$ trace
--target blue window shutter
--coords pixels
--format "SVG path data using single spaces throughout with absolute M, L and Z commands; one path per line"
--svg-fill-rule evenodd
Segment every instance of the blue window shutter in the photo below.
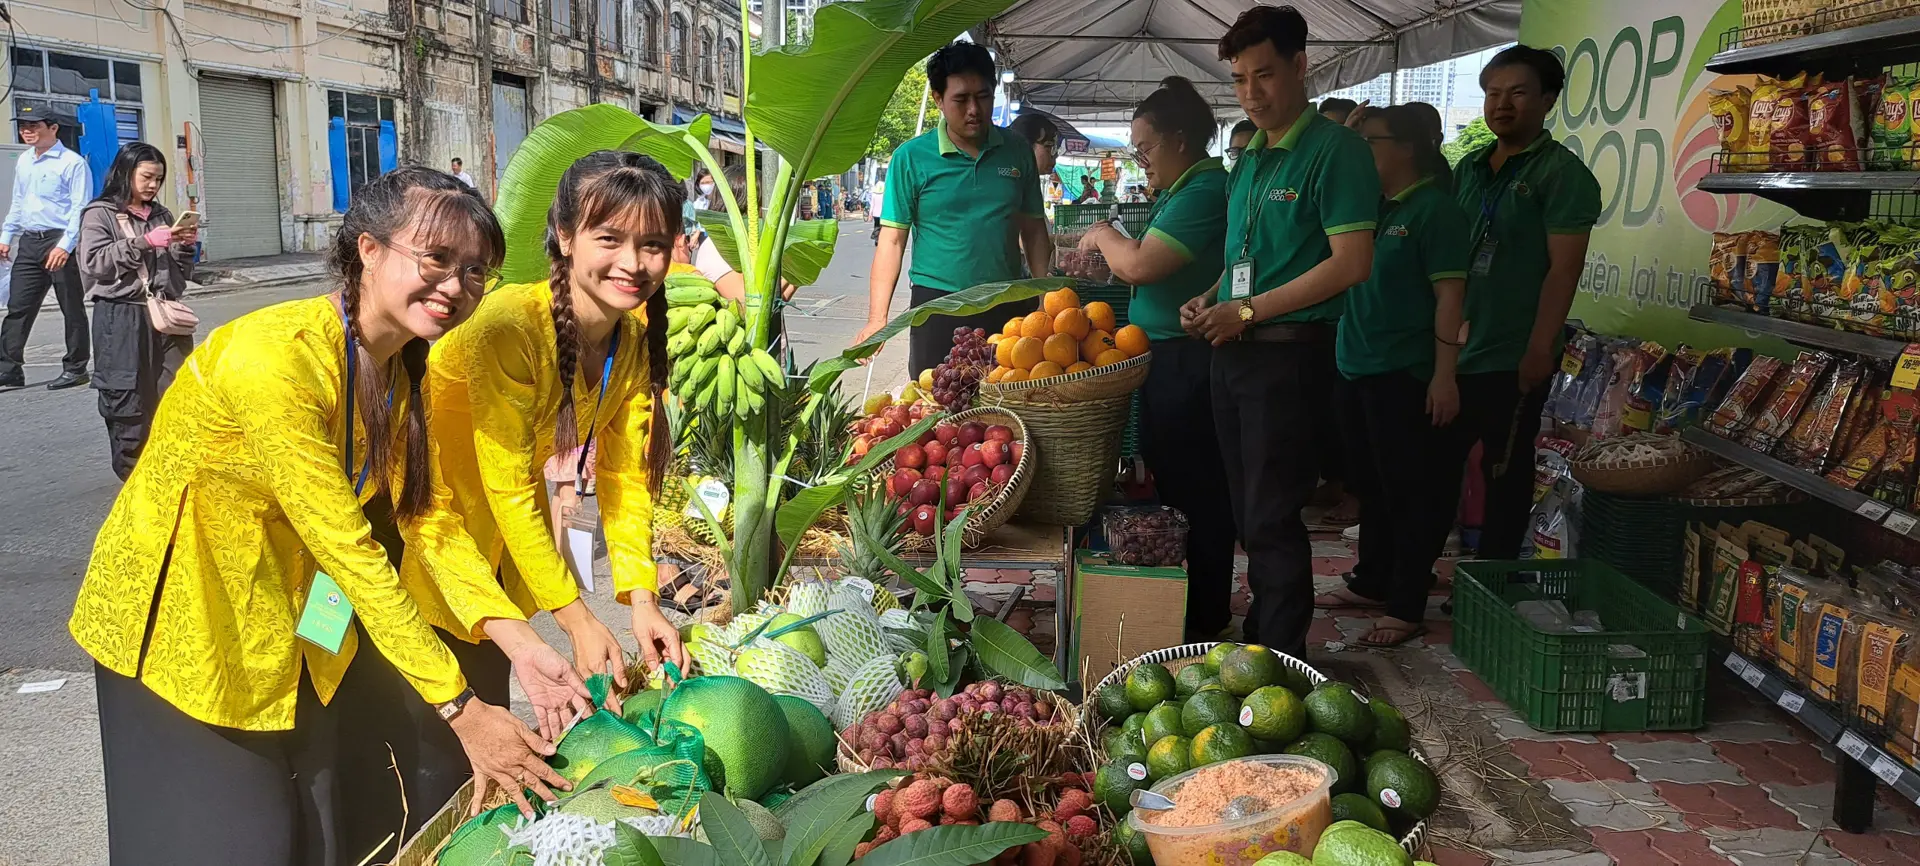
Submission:
M 397 136 L 393 121 L 384 120 L 379 123 L 378 139 L 380 172 L 384 173 L 393 171 L 397 166 Z
M 328 144 L 334 209 L 338 212 L 344 213 L 349 207 L 351 195 L 350 188 L 351 178 L 349 169 L 345 119 L 341 117 L 331 117 L 328 122 Z

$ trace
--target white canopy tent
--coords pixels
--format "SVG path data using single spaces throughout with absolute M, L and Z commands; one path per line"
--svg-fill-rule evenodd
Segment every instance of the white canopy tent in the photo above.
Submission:
M 975 32 L 996 50 L 1003 66 L 1015 70 L 1017 95 L 1023 102 L 1070 119 L 1094 122 L 1125 122 L 1134 106 L 1170 74 L 1189 77 L 1220 112 L 1237 112 L 1227 64 L 1216 59 L 1216 41 L 1253 0 L 1022 0 Z M 1442 61 L 1517 39 L 1522 0 L 1294 0 L 1309 26 L 1310 93 L 1323 93 L 1373 79 L 1383 73 Z

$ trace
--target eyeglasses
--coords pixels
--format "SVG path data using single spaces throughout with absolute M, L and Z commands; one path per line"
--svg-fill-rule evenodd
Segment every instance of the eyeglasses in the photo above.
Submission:
M 1239 147 L 1227 147 L 1224 154 L 1230 159 L 1237 160 L 1243 156 L 1247 147 L 1241 146 Z
M 483 265 L 453 266 L 430 261 L 428 257 L 440 254 L 419 251 L 394 243 L 386 243 L 388 247 L 415 261 L 419 277 L 430 285 L 438 285 L 458 275 L 463 288 L 472 291 L 483 291 L 488 284 L 499 277 L 499 270 Z
M 1150 145 L 1134 147 L 1130 152 L 1130 158 L 1138 165 L 1144 167 L 1150 165 L 1150 154 L 1160 148 L 1165 142 L 1157 142 Z

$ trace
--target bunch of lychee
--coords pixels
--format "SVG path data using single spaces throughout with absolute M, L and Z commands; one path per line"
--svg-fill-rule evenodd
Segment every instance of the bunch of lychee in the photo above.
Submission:
M 935 758 L 945 750 L 952 738 L 963 730 L 972 716 L 981 713 L 1004 713 L 1027 725 L 1052 724 L 1057 718 L 1054 705 L 1029 689 L 992 682 L 976 683 L 947 699 L 927 689 L 908 689 L 887 706 L 868 715 L 847 733 L 861 762 L 875 769 L 899 768 L 917 772 L 931 765 Z
M 855 859 L 896 838 L 943 825 L 976 825 L 982 823 L 981 804 L 972 786 L 935 776 L 917 775 L 903 779 L 899 787 L 881 791 L 871 803 L 877 826 L 872 840 L 856 846 Z M 1007 850 L 991 861 L 999 866 L 1078 866 L 1083 861 L 1079 843 L 1097 834 L 1093 799 L 1083 787 L 1067 787 L 1053 809 L 1029 816 L 1015 800 L 999 799 L 987 806 L 984 818 L 987 822 L 1032 823 L 1049 834 L 1046 839 Z M 1071 772 L 1063 782 L 1070 785 L 1087 781 Z

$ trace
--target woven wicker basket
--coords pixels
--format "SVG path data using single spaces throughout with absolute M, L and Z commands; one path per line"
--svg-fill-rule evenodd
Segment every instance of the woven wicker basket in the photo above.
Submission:
M 1744 0 L 1742 26 L 1739 47 L 1751 47 L 1811 33 L 1815 14 L 1836 4 L 1830 0 Z
M 1004 425 L 1012 428 L 1016 441 L 1022 443 L 1023 453 L 1015 465 L 1013 477 L 984 504 L 974 504 L 968 513 L 966 527 L 963 533 L 963 547 L 970 548 L 979 546 L 991 532 L 1003 525 L 1016 513 L 1027 494 L 1039 463 L 1036 446 L 1020 416 L 1003 407 L 977 407 L 950 416 L 947 420 L 955 424 L 973 421 L 988 425 Z M 931 553 L 934 549 L 934 539 L 909 532 L 903 547 L 908 553 Z M 893 461 L 889 458 L 878 470 L 883 480 L 893 473 Z
M 1121 362 L 1069 374 L 1011 383 L 980 383 L 981 402 L 992 402 L 1001 398 L 1031 402 L 1050 402 L 1061 403 L 1104 399 L 1131 394 L 1144 382 L 1151 362 L 1151 352 Z
M 1055 693 L 1039 689 L 1031 689 L 1040 697 L 1053 704 L 1055 716 L 1052 725 L 1069 729 L 1079 728 L 1082 724 L 1079 711 L 1073 704 Z M 874 768 L 859 760 L 853 743 L 849 742 L 847 732 L 836 732 L 836 737 L 839 742 L 836 758 L 838 769 L 843 773 L 864 773 Z
M 1105 686 L 1122 681 L 1131 670 L 1143 664 L 1155 663 L 1164 665 L 1173 672 L 1202 660 L 1206 653 L 1216 646 L 1218 642 L 1205 642 L 1168 647 L 1145 654 L 1119 666 L 1087 692 L 1089 702 Z M 1100 750 L 1102 724 L 1094 711 L 1081 712 L 1081 729 L 1099 758 L 1106 759 Z M 1284 666 L 1306 675 L 1311 684 L 1318 685 L 1330 679 L 1305 662 L 1284 653 L 1276 653 Z M 1414 825 L 1400 840 L 1401 846 L 1411 855 L 1417 856 L 1425 841 L 1426 827 L 1423 821 Z M 1416 744 L 1408 751 L 1414 759 L 1431 767 L 1431 763 Z
M 1596 463 L 1576 461 L 1570 464 L 1573 477 L 1585 487 L 1605 493 L 1626 496 L 1660 496 L 1680 492 L 1713 469 L 1715 458 L 1710 454 L 1690 448 L 1681 455 L 1640 461 L 1630 465 L 1603 467 Z
M 1072 402 L 1028 401 L 1012 397 L 992 397 L 983 392 L 980 401 L 1017 413 L 1026 424 L 1029 458 L 1038 457 L 1033 477 L 1017 515 L 1028 520 L 1046 524 L 1076 526 L 1086 523 L 1107 497 L 1113 480 L 1132 401 L 1130 393 L 1104 399 Z

